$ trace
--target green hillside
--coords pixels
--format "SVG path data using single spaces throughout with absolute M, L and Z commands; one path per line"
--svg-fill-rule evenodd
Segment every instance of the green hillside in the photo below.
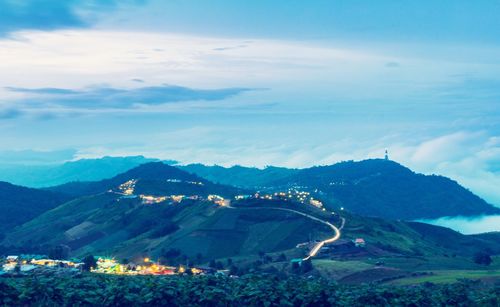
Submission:
M 125 198 L 115 193 L 104 193 L 71 201 L 45 213 L 8 233 L 1 245 L 29 252 L 44 252 L 61 244 L 70 247 L 72 255 L 101 254 L 130 259 L 145 256 L 162 257 L 166 251 L 174 249 L 191 258 L 198 257 L 209 259 L 232 257 L 250 257 L 261 252 L 269 253 L 282 252 L 301 257 L 305 255 L 306 249 L 296 249 L 295 245 L 312 240 L 323 240 L 332 236 L 332 230 L 323 224 L 299 214 L 281 209 L 295 210 L 335 224 L 339 227 L 341 223 L 339 216 L 299 203 L 256 199 L 233 202 L 232 207 L 226 207 L 202 200 L 184 200 L 180 203 L 161 202 L 156 204 L 144 204 L 137 198 Z M 445 228 L 417 223 L 410 223 L 363 217 L 344 212 L 340 215 L 346 219 L 341 239 L 348 242 L 357 238 L 364 238 L 367 247 L 333 255 L 338 258 L 397 257 L 441 257 L 445 255 L 456 255 L 469 258 L 474 252 L 485 250 L 500 253 L 499 241 L 473 236 L 466 236 Z
M 272 252 L 290 249 L 312 237 L 323 238 L 329 235 L 329 228 L 296 214 L 274 210 L 245 210 L 226 208 L 204 201 L 184 201 L 176 205 L 163 203 L 152 205 L 143 205 L 136 199 L 120 199 L 111 192 L 72 201 L 48 212 L 9 233 L 2 244 L 8 246 L 19 246 L 36 251 L 43 251 L 60 244 L 68 245 L 76 256 L 90 252 L 96 254 L 109 254 L 126 258 L 147 254 L 160 256 L 163 250 L 175 248 L 192 257 L 199 253 L 208 258 L 218 258 L 231 256 L 256 254 L 260 251 Z
M 57 193 L 38 190 L 14 185 L 4 182 L 0 182 L 0 238 L 3 237 L 3 234 L 16 226 L 28 221 L 46 211 L 56 207 L 68 200 L 66 197 Z
M 217 166 L 206 166 L 199 164 L 181 166 L 181 168 L 209 180 L 251 188 L 274 191 L 294 187 L 313 192 L 326 203 L 327 207 L 333 210 L 343 207 L 351 211 L 362 215 L 395 219 L 402 219 L 411 220 L 425 218 L 431 219 L 446 216 L 469 216 L 500 213 L 500 209 L 491 205 L 454 181 L 445 177 L 433 175 L 429 176 L 416 173 L 397 163 L 389 160 L 373 159 L 356 162 L 351 161 L 343 162 L 328 166 L 320 166 L 303 169 L 291 169 L 271 167 L 263 169 L 241 167 L 237 166 L 229 168 Z

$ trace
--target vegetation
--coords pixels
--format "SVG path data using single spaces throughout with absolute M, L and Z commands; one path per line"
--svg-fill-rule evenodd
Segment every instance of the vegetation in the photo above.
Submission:
M 500 302 L 500 287 L 489 286 L 466 280 L 452 284 L 439 285 L 428 283 L 413 287 L 364 285 L 356 286 L 341 285 L 325 279 L 292 277 L 284 280 L 268 275 L 247 275 L 237 279 L 220 276 L 176 276 L 162 277 L 156 276 L 148 277 L 142 276 L 130 277 L 87 275 L 72 278 L 32 277 L 12 279 L 0 278 L 0 305 L 57 305 L 68 306 L 79 305 L 124 306 L 152 305 L 157 306 L 281 306 L 444 306 L 498 306 Z
M 473 259 L 475 263 L 488 266 L 489 265 L 491 264 L 492 260 L 491 256 L 488 253 L 484 252 L 478 252 L 474 254 L 474 258 Z
M 28 188 L 14 185 L 4 182 L 0 182 L 0 233 L 7 231 L 32 219 L 45 212 L 58 206 L 67 201 L 67 198 L 60 194 L 51 192 Z
M 426 218 L 430 219 L 446 216 L 468 216 L 486 214 L 499 214 L 500 210 L 486 202 L 454 181 L 442 176 L 430 176 L 414 173 L 409 169 L 395 162 L 378 159 L 357 162 L 349 161 L 327 166 L 321 166 L 298 170 L 277 168 L 267 168 L 263 170 L 252 168 L 232 167 L 234 168 L 210 167 L 197 164 L 183 168 L 209 180 L 236 184 L 246 187 L 253 187 L 258 186 L 272 189 L 277 187 L 306 186 L 311 191 L 319 190 L 323 192 L 320 196 L 329 208 L 336 210 L 341 206 L 357 214 L 384 218 L 413 220 Z

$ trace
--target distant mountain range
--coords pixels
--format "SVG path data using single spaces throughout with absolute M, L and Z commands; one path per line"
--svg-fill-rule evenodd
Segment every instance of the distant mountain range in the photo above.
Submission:
M 132 156 L 128 157 L 105 157 L 98 159 L 84 159 L 62 163 L 43 163 L 31 162 L 24 164 L 20 162 L 8 164 L 0 163 L 0 181 L 4 181 L 23 186 L 38 188 L 54 186 L 77 181 L 96 181 L 112 177 L 145 163 L 159 161 L 158 159 L 151 159 L 140 156 Z M 163 161 L 164 163 L 171 164 L 177 163 L 174 161 Z

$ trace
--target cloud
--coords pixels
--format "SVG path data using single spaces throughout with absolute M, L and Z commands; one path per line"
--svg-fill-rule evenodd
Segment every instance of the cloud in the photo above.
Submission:
M 496 215 L 494 216 L 482 216 L 475 218 L 459 217 L 444 217 L 434 220 L 420 220 L 423 222 L 431 224 L 445 227 L 453 229 L 460 232 L 464 234 L 474 234 L 490 232 L 500 231 L 500 215 Z
M 144 2 L 135 0 L 118 1 L 114 0 L 92 0 L 88 1 L 80 0 L 67 0 L 63 1 L 41 0 L 4 0 L 0 2 L 0 37 L 15 31 L 24 30 L 51 30 L 65 28 L 76 28 L 87 27 L 91 25 L 97 15 L 105 11 L 115 10 L 119 4 L 136 4 Z
M 56 88 L 32 88 L 6 87 L 5 89 L 14 93 L 23 94 L 22 98 L 17 100 L 32 107 L 53 105 L 72 108 L 98 109 L 101 108 L 129 108 L 138 105 L 159 105 L 167 103 L 203 100 L 206 101 L 213 101 L 222 100 L 252 90 L 248 88 L 197 89 L 179 86 L 168 85 L 144 87 L 130 89 L 125 89 L 103 86 L 91 87 L 79 90 Z
M 444 175 L 456 180 L 461 184 L 495 205 L 500 206 L 500 195 L 498 187 L 500 186 L 500 146 L 499 137 L 482 131 L 477 132 L 461 131 L 455 133 L 434 137 L 415 144 L 394 144 L 390 152 L 394 159 L 420 172 Z
M 22 115 L 22 111 L 12 108 L 7 108 L 5 109 L 0 109 L 0 120 L 11 119 L 13 119 L 21 116 Z
M 239 49 L 245 48 L 248 46 L 246 45 L 239 45 L 235 46 L 221 47 L 220 47 L 212 49 L 215 51 L 223 51 Z
M 385 65 L 385 67 L 390 68 L 396 68 L 400 67 L 400 63 L 396 62 L 387 62 Z

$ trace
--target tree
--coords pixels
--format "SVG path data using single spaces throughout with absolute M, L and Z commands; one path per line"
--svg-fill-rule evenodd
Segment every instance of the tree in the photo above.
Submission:
M 97 262 L 94 257 L 93 255 L 87 255 L 83 260 L 83 267 L 82 267 L 84 271 L 90 271 L 92 268 L 96 268 L 97 264 Z
M 216 267 L 216 262 L 213 258 L 211 261 L 210 259 L 209 266 L 210 267 L 215 269 Z
M 473 261 L 478 264 L 482 265 L 486 265 L 486 266 L 490 265 L 492 261 L 491 257 L 488 253 L 484 252 L 478 252 L 474 254 Z
M 310 259 L 306 259 L 308 260 L 303 260 L 301 266 L 301 271 L 302 273 L 306 273 L 312 270 L 313 268 L 313 267 L 312 263 Z
M 238 267 L 236 265 L 232 265 L 230 268 L 230 275 L 238 275 L 240 271 Z
M 217 261 L 215 264 L 215 268 L 219 270 L 222 270 L 224 268 L 222 263 L 221 261 Z
M 203 259 L 203 255 L 201 253 L 197 253 L 196 256 L 196 262 L 197 264 L 201 264 Z
M 69 255 L 70 250 L 68 246 L 63 245 L 59 245 L 50 249 L 48 254 L 49 258 L 59 260 L 67 259 L 67 258 Z

